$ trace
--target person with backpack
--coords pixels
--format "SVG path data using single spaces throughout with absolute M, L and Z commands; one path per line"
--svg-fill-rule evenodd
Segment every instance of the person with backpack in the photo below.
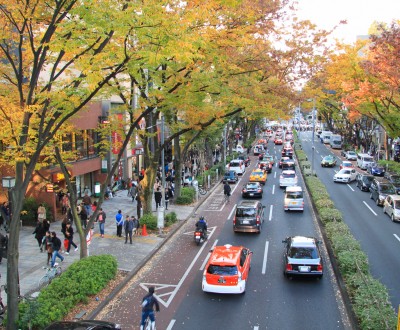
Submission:
M 229 204 L 229 198 L 231 194 L 231 188 L 228 182 L 227 181 L 224 185 L 224 192 L 225 198 Z
M 104 212 L 102 208 L 100 208 L 100 211 L 96 218 L 98 223 L 99 223 L 99 228 L 101 237 L 104 238 L 104 230 L 106 217 L 106 213 Z
M 150 292 L 142 299 L 142 317 L 141 321 L 140 330 L 144 330 L 144 326 L 147 318 L 150 318 L 151 326 L 151 330 L 155 330 L 155 324 L 154 307 L 154 305 L 157 312 L 159 312 L 160 311 L 159 304 L 157 300 L 154 296 L 155 287 L 149 287 L 148 291 Z

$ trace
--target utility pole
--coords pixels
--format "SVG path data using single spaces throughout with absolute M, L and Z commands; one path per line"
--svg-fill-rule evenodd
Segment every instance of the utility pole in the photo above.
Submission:
M 315 100 L 315 96 L 313 99 L 313 104 L 312 121 L 312 155 L 311 170 L 311 174 L 314 175 L 314 157 L 315 147 L 314 143 L 315 127 L 315 105 L 316 107 Z

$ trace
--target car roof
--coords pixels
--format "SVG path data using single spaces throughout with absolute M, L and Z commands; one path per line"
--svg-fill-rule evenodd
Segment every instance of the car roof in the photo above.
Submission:
M 260 173 L 258 172 L 264 173 L 264 171 L 260 169 L 254 169 L 253 168 L 252 173 Z
M 289 186 L 291 187 L 286 187 L 286 192 L 301 192 L 302 190 L 303 189 L 299 186 Z
M 284 170 L 283 169 L 282 174 L 295 174 L 297 173 L 293 170 Z
M 215 265 L 225 266 L 226 265 L 236 265 L 237 261 L 240 257 L 241 252 L 243 248 L 242 246 L 233 246 L 229 244 L 227 244 L 223 246 L 215 246 L 212 253 L 210 257 L 209 263 Z
M 316 245 L 316 239 L 312 237 L 298 236 L 294 236 L 292 237 L 291 238 L 291 246 L 298 247 L 315 247 Z
M 244 185 L 255 185 L 259 186 L 262 185 L 258 182 L 248 182 Z

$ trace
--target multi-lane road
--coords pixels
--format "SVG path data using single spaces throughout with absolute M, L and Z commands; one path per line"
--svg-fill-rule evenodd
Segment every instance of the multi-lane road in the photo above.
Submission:
M 356 186 L 355 182 L 349 184 L 333 183 L 333 176 L 338 167 L 334 168 L 321 168 L 320 164 L 322 157 L 331 154 L 335 154 L 339 159 L 338 151 L 334 152 L 328 145 L 324 145 L 315 137 L 314 145 L 315 147 L 315 169 L 319 178 L 325 184 L 330 195 L 336 206 L 342 213 L 345 221 L 350 228 L 353 235 L 360 243 L 363 250 L 368 256 L 371 272 L 373 276 L 381 281 L 388 289 L 390 297 L 393 307 L 397 310 L 400 304 L 400 285 L 398 280 L 400 265 L 400 259 L 399 255 L 400 247 L 400 223 L 393 223 L 387 215 L 383 213 L 383 208 L 377 205 L 371 200 L 369 192 L 361 192 Z M 312 136 L 311 132 L 301 132 L 300 136 L 304 150 L 311 160 L 312 145 L 311 140 Z M 355 166 L 357 162 L 353 162 Z
M 256 167 L 257 157 L 252 156 L 252 162 L 237 184 L 232 186 L 233 193 L 229 204 L 225 204 L 221 185 L 215 189 L 202 205 L 195 218 L 184 225 L 129 284 L 118 297 L 100 314 L 99 318 L 120 323 L 123 329 L 138 329 L 140 320 L 140 301 L 149 286 L 156 286 L 156 295 L 161 303 L 161 312 L 157 314 L 157 330 L 168 329 L 172 330 L 185 329 L 298 329 L 351 329 L 345 311 L 326 252 L 323 246 L 325 266 L 323 279 L 319 280 L 286 279 L 283 275 L 283 239 L 290 235 L 321 236 L 307 197 L 304 212 L 283 212 L 283 192 L 279 187 L 279 168 L 275 165 L 266 183 L 262 200 L 265 210 L 264 222 L 261 234 L 235 234 L 232 229 L 232 218 L 236 203 L 241 199 L 241 188 L 247 181 L 252 169 Z M 225 295 L 204 293 L 201 289 L 202 274 L 211 248 L 216 245 L 228 244 L 248 246 L 253 252 L 252 265 L 245 295 Z M 207 219 L 210 232 L 209 240 L 199 248 L 193 241 L 194 225 L 200 215 Z M 269 152 L 279 160 L 281 147 L 276 147 L 269 141 Z M 305 187 L 301 177 L 299 183 Z

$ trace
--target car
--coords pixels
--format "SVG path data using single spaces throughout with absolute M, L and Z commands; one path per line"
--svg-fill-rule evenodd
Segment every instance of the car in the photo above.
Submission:
M 285 245 L 284 252 L 284 275 L 289 278 L 293 278 L 294 276 L 303 277 L 312 277 L 323 278 L 323 260 L 319 249 L 320 241 L 313 237 L 297 236 L 291 236 L 282 241 Z
M 266 160 L 262 160 L 258 162 L 258 168 L 262 170 L 267 171 L 267 173 L 271 173 L 272 169 L 272 166 L 270 162 Z
M 268 161 L 269 161 L 272 166 L 276 163 L 275 162 L 274 156 L 270 155 L 264 155 L 263 160 Z
M 335 167 L 337 162 L 335 157 L 331 155 L 330 155 L 323 157 L 323 158 L 321 162 L 321 166 L 324 167 Z
M 385 213 L 389 216 L 392 221 L 392 222 L 399 221 L 400 221 L 400 196 L 398 195 L 387 195 L 385 199 L 383 206 L 383 213 Z
M 233 228 L 234 232 L 253 232 L 260 233 L 264 219 L 264 207 L 260 201 L 241 200 L 236 207 L 233 219 Z
M 253 149 L 253 154 L 255 155 L 259 155 L 260 153 L 264 153 L 265 151 L 265 149 L 263 145 L 257 144 L 259 145 L 255 145 Z
M 231 171 L 226 171 L 224 175 L 223 182 L 224 183 L 228 182 L 229 183 L 237 183 L 238 181 L 238 176 L 236 172 L 237 171 L 229 170 Z
M 339 166 L 340 170 L 346 168 L 354 168 L 354 165 L 349 161 L 343 161 L 340 166 L 340 168 Z
M 243 161 L 239 159 L 234 159 L 236 160 L 231 160 L 229 164 L 226 166 L 226 170 L 229 171 L 234 171 L 239 175 L 243 175 L 245 172 L 245 166 Z
M 240 153 L 244 153 L 245 150 L 243 146 L 242 145 L 238 145 L 232 149 L 232 151 Z
M 356 186 L 362 191 L 369 191 L 369 188 L 374 178 L 373 176 L 368 174 L 358 173 L 356 176 Z
M 367 166 L 367 173 L 369 173 L 374 176 L 384 176 L 385 170 L 386 169 L 382 166 L 376 163 L 372 163 Z
M 283 170 L 280 176 L 279 182 L 280 188 L 291 186 L 296 186 L 298 182 L 298 179 L 295 171 L 293 170 Z
M 80 320 L 78 321 L 58 321 L 51 324 L 44 329 L 47 330 L 97 330 L 99 329 L 104 330 L 121 329 L 121 325 L 111 322 L 96 320 Z
M 281 157 L 280 162 L 279 160 L 278 167 L 281 168 L 282 168 L 282 163 L 288 160 L 293 160 L 289 157 L 288 157 L 284 156 L 286 157 Z
M 286 146 L 282 148 L 281 155 L 284 156 L 291 157 L 289 158 L 293 157 L 293 149 L 292 147 L 288 147 Z
M 267 180 L 267 174 L 264 170 L 258 169 L 254 169 L 251 173 L 249 179 L 250 182 L 258 182 L 262 184 L 265 184 Z
M 252 253 L 249 249 L 242 246 L 235 246 L 228 244 L 221 246 L 214 246 L 203 273 L 202 282 L 202 290 L 205 292 L 225 294 L 240 294 L 245 292 L 251 264 Z
M 357 153 L 354 151 L 347 151 L 344 156 L 347 160 L 352 161 L 356 161 L 357 159 Z
M 282 145 L 283 143 L 282 138 L 280 137 L 275 137 L 274 142 L 275 145 Z
M 244 163 L 246 168 L 247 167 L 249 166 L 251 161 L 249 156 L 248 155 L 244 156 L 246 155 L 240 155 L 236 158 L 242 160 Z
M 289 158 L 289 159 L 284 161 L 282 164 L 281 169 L 284 170 L 291 170 L 295 171 L 295 162 L 294 160 Z
M 355 180 L 356 178 L 357 173 L 355 169 L 347 168 L 343 168 L 345 169 L 342 169 L 333 176 L 333 181 L 336 182 L 340 182 L 349 183 Z
M 243 198 L 252 197 L 257 197 L 262 198 L 263 194 L 263 189 L 260 183 L 258 182 L 249 182 L 244 185 L 243 184 L 242 192 L 242 196 Z
M 284 211 L 296 210 L 300 211 L 304 211 L 304 204 L 303 191 L 301 187 L 299 186 L 294 186 L 290 187 L 287 187 L 285 192 L 284 203 Z
M 375 201 L 376 205 L 381 206 L 383 206 L 385 199 L 388 195 L 392 195 L 396 194 L 396 190 L 394 186 L 387 180 L 382 178 L 377 178 L 375 177 L 372 182 L 369 189 L 370 191 L 370 198 Z
M 400 175 L 395 173 L 387 172 L 385 172 L 384 176 L 388 181 L 392 183 L 395 188 L 396 188 L 397 194 L 400 194 Z

